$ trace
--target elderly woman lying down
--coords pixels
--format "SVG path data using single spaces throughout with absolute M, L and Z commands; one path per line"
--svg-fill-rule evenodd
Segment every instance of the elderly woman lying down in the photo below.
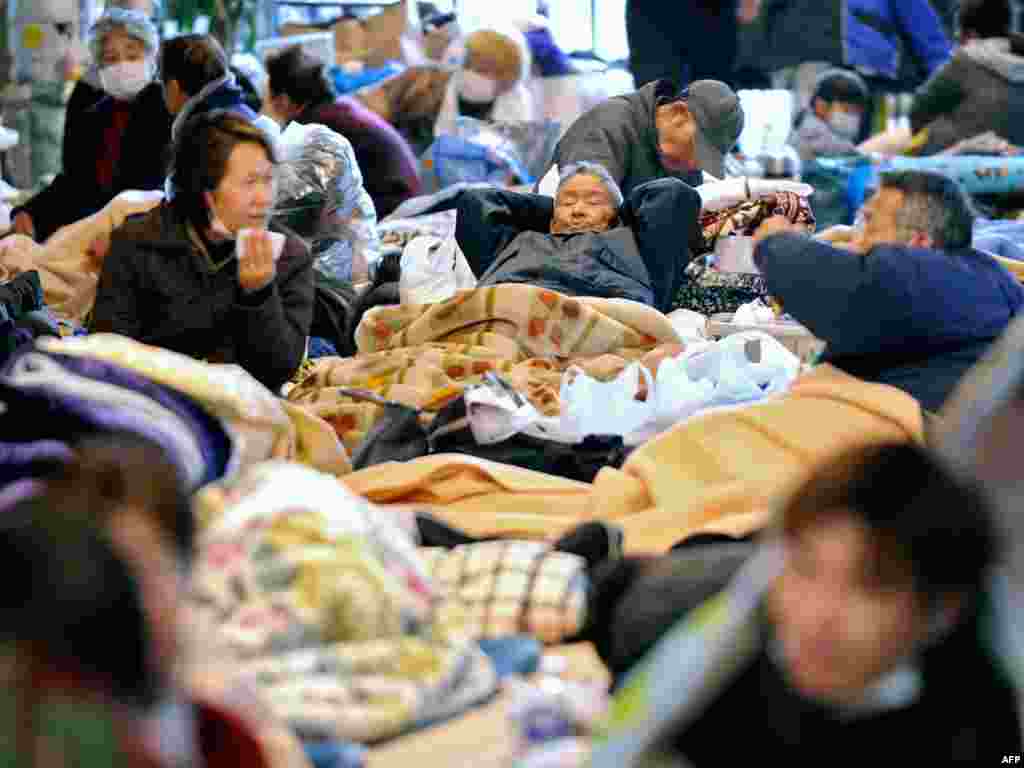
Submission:
M 163 192 L 125 191 L 116 196 L 99 212 L 61 228 L 41 244 L 24 235 L 14 234 L 0 240 L 0 280 L 7 281 L 20 274 L 32 270 L 38 271 L 47 306 L 61 319 L 82 324 L 94 305 L 99 277 L 109 246 L 111 233 L 121 225 L 127 217 L 149 211 L 163 201 Z
M 569 295 L 630 299 L 667 312 L 691 255 L 690 245 L 696 238 L 701 199 L 696 190 L 676 179 L 659 179 L 637 187 L 626 200 L 608 172 L 596 163 L 577 163 L 563 169 L 555 198 L 496 189 L 469 189 L 460 196 L 455 238 L 482 286 L 506 283 L 524 283 L 549 288 Z

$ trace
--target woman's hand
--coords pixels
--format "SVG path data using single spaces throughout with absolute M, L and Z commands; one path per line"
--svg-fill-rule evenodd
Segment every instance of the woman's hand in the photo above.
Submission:
M 276 265 L 273 244 L 270 233 L 265 230 L 250 230 L 245 237 L 239 239 L 238 275 L 241 288 L 246 293 L 253 293 L 269 285 L 276 276 Z
M 20 212 L 14 217 L 13 224 L 14 232 L 35 239 L 35 233 L 34 222 L 29 214 L 25 212 Z

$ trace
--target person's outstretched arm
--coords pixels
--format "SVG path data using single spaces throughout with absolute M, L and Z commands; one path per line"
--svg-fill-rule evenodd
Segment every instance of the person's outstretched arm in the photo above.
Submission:
M 755 247 L 754 261 L 763 276 L 768 292 L 779 301 L 787 312 L 820 340 L 827 342 L 830 356 L 857 355 L 879 349 L 887 334 L 884 324 L 903 312 L 897 307 L 878 306 L 890 296 L 886 291 L 877 290 L 871 255 L 838 248 L 809 236 L 785 232 L 762 237 Z M 891 300 L 898 302 L 900 297 L 893 295 Z
M 475 275 L 479 278 L 487 271 L 504 248 L 522 231 L 548 232 L 553 214 L 553 199 L 542 195 L 526 194 L 496 189 L 466 189 L 460 194 L 457 210 L 455 238 Z
M 692 256 L 689 247 L 702 204 L 701 197 L 696 190 L 677 179 L 660 179 L 645 183 L 634 189 L 624 207 L 622 215 L 625 223 L 632 229 L 652 282 L 656 309 L 667 313 L 684 277 L 684 271 Z

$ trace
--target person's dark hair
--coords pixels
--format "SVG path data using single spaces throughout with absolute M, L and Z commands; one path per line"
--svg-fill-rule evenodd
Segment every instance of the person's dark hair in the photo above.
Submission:
M 997 553 L 996 533 L 987 502 L 981 490 L 956 475 L 929 452 L 913 443 L 876 445 L 847 451 L 825 464 L 796 491 L 782 509 L 782 533 L 792 538 L 822 522 L 850 515 L 867 528 L 870 541 L 868 575 L 882 585 L 899 586 L 910 583 L 930 606 L 941 595 L 970 593 L 982 587 Z
M 268 91 L 271 96 L 286 95 L 294 104 L 304 107 L 334 101 L 336 94 L 333 85 L 325 76 L 323 63 L 305 53 L 299 45 L 292 46 L 269 58 L 266 66 L 268 77 Z
M 67 503 L 89 511 L 90 517 L 102 526 L 118 508 L 129 506 L 149 516 L 174 547 L 182 561 L 190 562 L 193 554 L 194 522 L 189 496 L 181 471 L 169 458 L 163 448 L 149 440 L 130 433 L 116 433 L 85 437 L 73 445 L 74 459 L 46 479 L 47 488 Z
M 214 110 L 193 117 L 185 122 L 173 147 L 170 178 L 173 196 L 171 203 L 192 225 L 202 232 L 210 226 L 211 218 L 203 193 L 215 190 L 226 175 L 229 160 L 235 147 L 246 142 L 261 146 L 272 162 L 276 163 L 276 153 L 270 139 L 262 129 L 231 110 Z
M 195 96 L 208 84 L 225 76 L 229 70 L 227 56 L 219 42 L 211 35 L 185 34 L 165 40 L 162 44 L 160 56 L 160 81 L 165 85 L 175 79 L 188 97 Z
M 969 0 L 963 3 L 960 12 L 960 27 L 962 36 L 970 35 L 983 39 L 1005 37 L 1011 32 L 1012 20 L 1012 9 L 1009 0 Z
M 866 108 L 870 102 L 870 93 L 867 85 L 863 79 L 853 71 L 834 69 L 823 74 L 818 80 L 810 103 L 819 98 L 828 103 L 839 101 L 854 104 Z
M 880 180 L 880 187 L 899 190 L 904 193 L 905 199 L 897 218 L 897 223 L 908 235 L 915 231 L 924 232 L 931 238 L 937 248 L 953 250 L 968 248 L 972 243 L 974 222 L 977 215 L 967 194 L 956 180 L 943 174 L 930 171 L 883 171 Z
M 263 107 L 262 99 L 257 89 L 249 77 L 237 67 L 233 66 L 230 69 L 235 78 L 237 84 L 242 92 L 244 103 L 254 112 L 259 114 Z
M 89 517 L 90 510 L 81 508 L 51 489 L 22 501 L 5 511 L 5 520 L 0 529 L 0 557 L 16 578 L 8 584 L 0 601 L 0 640 L 26 650 L 40 664 L 70 664 L 100 685 L 118 702 L 147 709 L 157 701 L 162 680 L 151 652 L 151 640 L 143 600 L 131 566 L 119 556 L 98 522 Z M 31 680 L 26 678 L 24 696 L 32 697 Z

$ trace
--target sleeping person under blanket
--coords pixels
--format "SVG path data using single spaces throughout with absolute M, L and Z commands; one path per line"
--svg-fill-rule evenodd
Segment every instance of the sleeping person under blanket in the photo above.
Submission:
M 460 195 L 455 237 L 481 287 L 506 283 L 522 283 L 550 288 L 566 295 L 629 299 L 667 312 L 680 285 L 697 236 L 697 218 L 702 206 L 698 191 L 677 179 L 660 179 L 638 186 L 626 200 L 610 174 L 599 164 L 577 163 L 562 170 L 555 198 L 491 188 L 466 190 Z

